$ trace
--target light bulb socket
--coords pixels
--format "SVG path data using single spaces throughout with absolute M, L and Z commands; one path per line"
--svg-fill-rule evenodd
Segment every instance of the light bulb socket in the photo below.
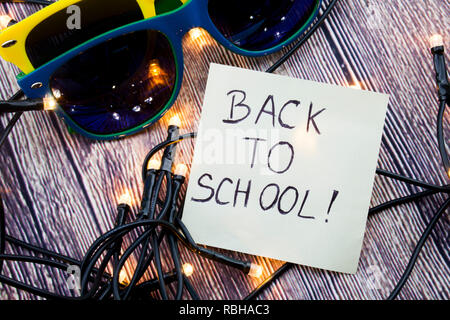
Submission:
M 147 175 L 144 184 L 144 188 L 140 209 L 138 215 L 139 218 L 148 218 L 152 209 L 152 202 L 151 204 L 153 192 L 157 174 L 157 170 L 151 169 L 147 171 Z
M 444 46 L 435 46 L 437 47 L 432 47 L 431 50 L 432 54 L 443 54 L 445 50 Z
M 161 169 L 162 171 L 171 172 L 172 170 L 173 161 L 175 157 L 176 149 L 176 143 L 173 143 L 165 148 L 162 158 L 161 165 Z M 176 126 L 169 126 L 168 129 L 168 133 L 167 140 L 170 141 L 175 140 L 179 135 L 179 128 Z
M 438 91 L 439 101 L 446 101 L 448 104 L 450 97 L 450 87 L 448 79 L 447 68 L 445 60 L 444 51 L 444 46 L 432 48 L 434 67 L 436 74 L 436 82 Z
M 121 226 L 125 224 L 127 218 L 131 212 L 131 209 L 129 205 L 127 204 L 119 204 L 117 208 L 117 215 L 115 221 L 115 227 L 117 227 Z

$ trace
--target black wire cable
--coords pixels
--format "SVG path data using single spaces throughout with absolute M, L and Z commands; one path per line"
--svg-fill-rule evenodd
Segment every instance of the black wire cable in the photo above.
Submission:
M 369 215 L 374 215 L 380 212 L 387 210 L 387 209 L 411 202 L 429 196 L 437 194 L 438 192 L 434 190 L 427 190 L 425 191 L 424 191 L 413 194 L 403 197 L 388 201 L 373 208 L 369 210 Z
M 22 112 L 18 112 L 14 114 L 12 118 L 9 122 L 7 126 L 3 131 L 0 137 L 0 148 L 2 147 L 13 128 L 22 115 L 23 114 Z M 17 101 L 24 97 L 24 93 L 22 90 L 18 90 L 8 101 Z
M 242 300 L 252 300 L 256 298 L 259 295 L 275 281 L 281 277 L 284 273 L 294 266 L 294 264 L 290 263 L 284 263 L 284 264 L 268 277 L 251 292 Z
M 450 193 L 450 188 L 447 186 L 438 186 L 423 182 L 394 173 L 381 169 L 377 169 L 376 171 L 379 175 L 394 179 L 400 181 L 420 187 L 430 190 L 434 190 L 434 191 L 446 193 Z
M 447 105 L 447 101 L 440 101 L 440 104 L 438 112 L 437 125 L 437 133 L 438 145 L 439 151 L 441 155 L 443 165 L 445 169 L 447 177 L 450 178 L 450 162 L 446 147 L 446 145 L 444 137 L 444 132 L 443 127 L 444 115 Z
M 26 99 L 28 100 L 14 101 L 0 101 L 0 113 L 25 112 L 28 111 L 40 111 L 44 110 L 44 100 L 42 99 Z
M 414 250 L 407 266 L 402 276 L 398 282 L 394 289 L 388 298 L 388 300 L 393 300 L 396 298 L 408 279 L 412 271 L 420 253 L 427 239 L 431 233 L 433 229 L 445 211 L 450 205 L 450 198 L 447 199 L 430 221 L 418 242 Z
M 446 147 L 443 129 L 444 114 L 447 106 L 450 101 L 450 86 L 445 59 L 443 42 L 441 38 L 441 43 L 433 43 L 432 45 L 431 52 L 433 56 L 433 61 L 436 77 L 437 90 L 439 101 L 439 105 L 437 121 L 437 137 L 439 150 L 447 177 L 450 178 L 450 162 Z
M 180 257 L 177 243 L 175 238 L 169 233 L 168 238 L 170 250 L 172 257 L 173 262 L 174 260 L 175 269 L 177 277 L 177 287 L 176 291 L 175 300 L 181 300 L 182 296 L 184 284 L 184 276 L 182 271 L 182 267 L 180 261 Z M 184 181 L 184 176 L 175 176 L 173 182 L 173 194 L 171 204 L 171 210 L 169 216 L 169 222 L 174 223 L 177 216 L 177 199 L 178 199 L 181 187 Z
M 0 193 L 0 254 L 3 254 L 5 252 L 6 240 L 5 216 L 2 198 Z M 0 148 L 2 147 L 12 130 L 14 126 L 20 118 L 23 113 L 19 112 L 14 114 L 12 118 L 9 122 L 7 126 L 3 131 L 0 137 Z M 24 97 L 24 93 L 22 90 L 18 90 L 8 101 L 16 101 Z M 0 275 L 3 267 L 3 261 L 4 260 L 0 259 Z
M 4 253 L 6 249 L 6 228 L 5 217 L 5 213 L 3 205 L 3 202 L 0 194 L 0 254 L 4 254 Z M 2 273 L 3 267 L 3 263 L 4 263 L 3 259 L 0 259 L 0 274 Z

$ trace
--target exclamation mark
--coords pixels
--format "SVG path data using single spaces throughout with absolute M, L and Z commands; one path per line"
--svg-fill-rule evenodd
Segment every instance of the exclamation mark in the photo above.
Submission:
M 339 193 L 339 191 L 334 190 L 330 203 L 328 208 L 327 215 L 329 215 L 331 210 L 332 206 L 334 203 Z M 328 219 L 326 219 L 325 222 L 328 223 Z

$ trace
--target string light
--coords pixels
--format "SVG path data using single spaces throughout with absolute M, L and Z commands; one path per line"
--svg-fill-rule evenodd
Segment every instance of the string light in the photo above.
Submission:
M 206 39 L 206 31 L 203 30 L 205 29 L 200 28 L 196 27 L 198 28 L 194 28 L 189 31 L 189 34 L 191 41 L 196 43 L 200 45 L 200 47 L 202 47 L 207 44 Z
M 176 115 L 171 118 L 170 118 L 169 122 L 169 126 L 174 126 L 180 128 L 181 126 L 181 120 L 178 115 Z
M 6 29 L 10 23 L 13 19 L 8 15 L 0 15 L 0 30 Z
M 44 106 L 44 110 L 49 111 L 51 111 L 56 109 L 57 103 L 54 97 L 49 95 L 47 95 L 43 100 Z
M 129 285 L 128 276 L 125 269 L 122 269 L 119 274 L 119 283 L 125 286 Z
M 431 35 L 430 42 L 430 47 L 433 48 L 441 46 L 443 46 L 443 38 L 440 34 L 436 34 L 432 36 Z
M 132 203 L 132 198 L 130 192 L 127 190 L 119 197 L 118 202 L 120 204 L 124 204 L 131 205 Z
M 156 170 L 160 168 L 161 166 L 161 162 L 160 160 L 152 159 L 149 162 L 149 163 L 147 167 L 148 170 Z
M 248 275 L 255 278 L 259 278 L 261 277 L 263 273 L 263 269 L 260 265 L 252 263 L 249 270 Z
M 184 263 L 182 267 L 184 275 L 187 277 L 189 277 L 194 273 L 194 269 L 192 265 L 189 263 Z
M 174 174 L 180 176 L 186 176 L 186 174 L 188 170 L 187 166 L 184 164 L 178 164 L 175 169 Z

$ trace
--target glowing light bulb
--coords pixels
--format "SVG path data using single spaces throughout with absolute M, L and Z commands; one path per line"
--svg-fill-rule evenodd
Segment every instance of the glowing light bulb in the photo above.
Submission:
M 440 47 L 438 46 L 443 46 L 443 37 L 439 34 L 434 34 L 430 39 L 430 44 L 431 48 Z
M 184 275 L 187 277 L 189 277 L 193 274 L 194 270 L 193 266 L 189 263 L 184 263 L 182 267 Z
M 361 85 L 357 82 L 349 86 L 349 88 L 360 90 L 362 89 Z
M 13 20 L 10 16 L 6 15 L 1 15 L 0 18 L 0 30 L 6 29 L 11 21 Z
M 160 168 L 161 166 L 161 161 L 154 159 L 153 159 L 149 161 L 147 168 L 149 170 L 156 170 Z
M 181 120 L 178 115 L 176 115 L 172 117 L 169 121 L 169 126 L 175 126 L 179 128 L 180 126 L 181 128 Z
M 161 76 L 162 72 L 161 68 L 160 68 L 158 60 L 155 59 L 150 62 L 150 70 L 149 68 L 150 73 L 153 77 L 157 77 Z
M 184 164 L 178 164 L 175 169 L 174 174 L 180 176 L 185 176 L 187 172 L 188 169 L 186 165 Z
M 200 45 L 201 48 L 207 44 L 207 38 L 205 37 L 206 33 L 202 28 L 194 28 L 189 31 L 189 34 L 191 41 L 196 43 Z
M 250 268 L 250 272 L 249 270 L 248 275 L 255 278 L 259 278 L 261 277 L 263 272 L 263 268 L 259 265 L 252 263 Z
M 204 32 L 203 31 L 201 28 L 194 28 L 188 32 L 192 40 L 195 41 L 201 37 L 202 37 Z
M 127 273 L 126 273 L 125 269 L 122 269 L 119 274 L 119 283 L 125 286 L 129 284 L 128 279 Z
M 126 204 L 131 205 L 132 201 L 132 199 L 129 191 L 128 190 L 120 196 L 118 200 L 119 204 Z
M 57 105 L 57 103 L 54 97 L 48 95 L 43 99 L 44 109 L 44 110 L 48 111 L 55 110 Z

